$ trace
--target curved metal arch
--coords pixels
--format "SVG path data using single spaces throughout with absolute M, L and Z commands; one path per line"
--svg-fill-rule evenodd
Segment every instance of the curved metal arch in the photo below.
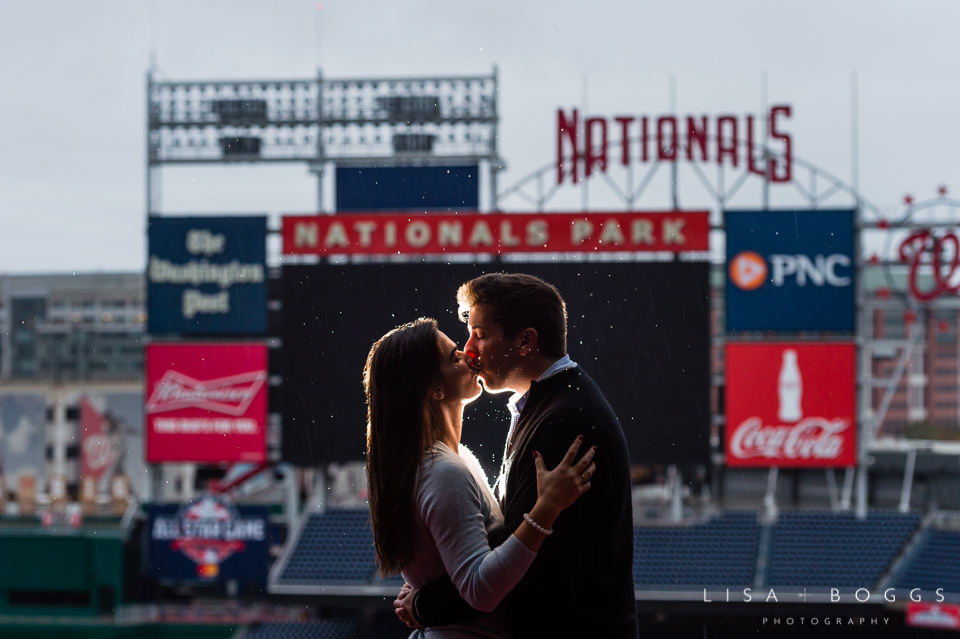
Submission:
M 678 161 L 666 161 L 654 160 L 645 165 L 645 171 L 636 188 L 632 183 L 632 173 L 627 171 L 626 183 L 622 187 L 605 171 L 596 171 L 590 176 L 584 176 L 582 180 L 597 176 L 628 209 L 633 207 L 662 166 L 685 164 L 689 166 L 720 211 L 724 210 L 728 201 L 735 195 L 751 175 L 763 180 L 763 176 L 758 176 L 749 171 L 747 167 L 736 168 L 719 165 L 717 184 L 711 183 L 699 163 L 679 157 Z M 868 211 L 879 220 L 883 217 L 879 208 L 867 200 L 852 186 L 837 177 L 830 172 L 794 155 L 792 159 L 793 167 L 807 171 L 808 183 L 803 185 L 795 169 L 789 183 L 796 190 L 812 209 L 819 208 L 838 194 L 847 194 L 862 211 Z M 497 194 L 494 208 L 499 208 L 500 202 L 510 197 L 517 197 L 541 212 L 565 185 L 544 180 L 558 169 L 554 160 L 521 178 Z M 762 160 L 770 158 L 783 161 L 783 152 L 775 152 L 755 143 L 753 150 Z M 732 182 L 729 188 L 724 186 L 723 173 L 730 168 L 741 173 Z M 686 148 L 687 136 L 678 136 L 678 147 Z M 611 151 L 622 147 L 622 141 L 615 141 L 608 147 Z M 749 149 L 745 141 L 738 141 L 738 147 L 745 151 Z M 633 138 L 629 143 L 640 143 L 640 138 Z M 709 136 L 709 141 L 716 141 L 716 136 Z M 572 158 L 564 155 L 564 163 Z

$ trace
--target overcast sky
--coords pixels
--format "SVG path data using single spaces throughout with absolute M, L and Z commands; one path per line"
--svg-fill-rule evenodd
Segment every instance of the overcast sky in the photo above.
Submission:
M 792 134 L 796 155 L 850 182 L 851 71 L 858 72 L 861 191 L 866 199 L 894 214 L 906 192 L 927 200 L 941 183 L 960 195 L 960 120 L 956 115 L 960 61 L 956 35 L 960 3 L 949 1 L 666 2 L 537 0 L 472 2 L 413 0 L 241 1 L 105 0 L 0 2 L 0 273 L 140 270 L 145 262 L 145 82 L 152 48 L 162 80 L 312 78 L 320 65 L 326 77 L 485 74 L 499 66 L 500 151 L 510 168 L 501 177 L 502 188 L 554 159 L 556 109 L 580 105 L 585 77 L 590 114 L 612 116 L 625 113 L 654 116 L 668 112 L 670 78 L 675 76 L 679 114 L 758 113 L 761 105 L 761 75 L 767 73 L 769 102 L 793 105 L 793 116 L 784 126 Z M 164 168 L 161 210 L 164 214 L 219 212 L 307 213 L 316 211 L 316 183 L 304 165 Z M 693 184 L 682 183 L 682 206 L 707 205 Z M 639 202 L 642 210 L 666 205 L 664 189 Z M 776 187 L 771 202 L 782 205 L 793 203 L 791 187 Z M 746 189 L 738 205 L 757 207 L 756 190 Z

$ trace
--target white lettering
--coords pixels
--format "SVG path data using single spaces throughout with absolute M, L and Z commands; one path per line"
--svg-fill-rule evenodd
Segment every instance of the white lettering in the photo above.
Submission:
M 822 286 L 824 283 L 824 259 L 822 255 L 815 256 L 816 265 L 805 255 L 797 255 L 797 269 L 796 280 L 798 286 L 805 286 L 806 282 L 806 278 L 809 274 L 812 283 L 817 286 Z
M 816 417 L 807 418 L 791 426 L 764 426 L 760 417 L 752 417 L 747 419 L 738 426 L 731 438 L 730 449 L 732 455 L 740 459 L 763 457 L 773 459 L 837 459 L 843 451 L 843 438 L 840 434 L 848 428 L 849 422 L 841 417 L 833 420 Z
M 376 227 L 376 223 L 371 221 L 364 221 L 360 222 L 356 222 L 354 225 L 355 230 L 359 233 L 360 237 L 359 243 L 361 247 L 370 247 L 372 244 L 372 234 Z
M 387 247 L 392 247 L 396 245 L 396 222 L 387 222 L 385 225 L 385 237 L 384 242 Z
M 488 225 L 485 221 L 480 220 L 475 223 L 470 235 L 468 242 L 471 246 L 478 246 L 482 244 L 489 246 L 494 246 L 494 239 L 491 231 Z
M 517 246 L 521 243 L 519 237 L 513 235 L 512 226 L 512 222 L 506 220 L 501 222 L 500 227 L 500 242 L 501 246 Z
M 920 594 L 914 595 L 914 593 L 919 593 L 921 589 L 917 588 L 915 588 L 910 591 L 909 595 L 911 600 L 915 602 L 919 602 L 922 601 L 922 597 Z
M 314 223 L 299 222 L 295 225 L 294 232 L 294 245 L 297 247 L 307 246 L 308 247 L 316 247 L 318 244 L 318 225 Z
M 843 254 L 834 254 L 827 257 L 824 268 L 824 272 L 827 283 L 833 286 L 842 287 L 851 285 L 852 281 L 850 277 L 842 276 L 838 276 L 835 270 L 837 266 L 848 267 L 852 264 L 849 257 Z
M 768 603 L 771 599 L 771 597 L 774 601 L 778 601 L 774 591 L 775 590 L 771 589 L 766 599 Z
M 438 227 L 438 242 L 439 246 L 460 246 L 462 243 L 462 224 L 458 221 L 448 222 L 450 221 L 440 221 Z
M 794 275 L 797 270 L 797 262 L 794 256 L 790 255 L 785 255 L 775 254 L 769 256 L 772 269 L 772 281 L 775 286 L 781 286 L 784 284 L 785 276 Z
M 430 241 L 432 233 L 428 224 L 422 221 L 414 221 L 407 225 L 405 232 L 405 240 L 410 246 L 418 248 L 426 245 Z
M 682 230 L 686 223 L 686 220 L 680 219 L 673 220 L 669 219 L 663 219 L 662 235 L 664 244 L 676 244 L 681 245 L 686 244 L 686 239 L 682 232 Z
M 937 602 L 942 602 L 944 601 L 943 588 L 941 587 L 936 590 Z
M 577 220 L 572 222 L 571 233 L 571 243 L 575 246 L 582 244 L 583 241 L 591 236 L 593 232 L 593 224 L 588 220 Z
M 526 231 L 526 243 L 530 246 L 546 246 L 549 238 L 547 221 L 542 220 L 532 220 L 527 224 Z
M 250 418 L 197 418 L 175 417 L 155 417 L 153 421 L 153 431 L 159 434 L 208 434 L 225 435 L 236 434 L 253 435 L 258 433 L 260 429 L 256 419 Z
M 839 600 L 839 592 L 837 588 L 831 588 L 831 602 L 838 602 Z
M 889 588 L 883 592 L 883 596 L 887 602 L 895 602 L 896 600 L 895 594 L 891 595 L 890 593 L 895 592 L 894 588 Z
M 744 601 L 747 602 L 751 602 L 752 600 L 751 587 L 750 589 L 749 587 L 744 589 L 743 593 L 746 598 Z
M 655 244 L 655 240 L 653 236 L 653 225 L 650 220 L 640 219 L 632 221 L 631 230 L 631 240 L 633 244 L 644 244 L 651 245 Z
M 198 314 L 225 314 L 230 312 L 229 299 L 229 291 L 224 291 L 214 294 L 207 295 L 196 289 L 187 289 L 183 291 L 182 300 L 182 313 L 184 318 L 191 319 Z
M 616 219 L 611 218 L 604 221 L 601 231 L 599 242 L 603 244 L 625 245 L 625 238 Z
M 865 588 L 859 588 L 855 593 L 855 597 L 857 601 L 862 603 L 868 601 L 870 597 L 870 591 Z M 865 592 L 865 598 L 861 600 L 859 596 L 861 592 Z
M 328 248 L 335 246 L 348 247 L 349 243 L 345 229 L 342 223 L 336 220 L 335 222 L 331 223 L 324 241 L 324 246 Z
M 241 264 L 237 259 L 227 263 L 211 263 L 204 259 L 199 261 L 192 260 L 184 264 L 174 264 L 167 260 L 152 256 L 149 265 L 149 278 L 152 283 L 163 284 L 186 284 L 197 286 L 204 284 L 216 284 L 225 289 L 235 284 L 252 283 L 261 283 L 265 280 L 264 268 L 262 264 Z
M 186 235 L 186 247 L 188 252 L 194 255 L 202 254 L 208 256 L 223 252 L 225 245 L 225 236 L 222 234 L 215 234 L 206 229 L 190 229 Z

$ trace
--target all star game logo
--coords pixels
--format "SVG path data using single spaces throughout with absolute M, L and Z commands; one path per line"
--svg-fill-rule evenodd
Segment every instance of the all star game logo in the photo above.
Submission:
M 157 515 L 154 520 L 151 531 L 151 539 L 156 542 L 168 542 L 171 551 L 180 552 L 196 564 L 197 576 L 203 579 L 216 579 L 220 573 L 220 565 L 234 554 L 246 550 L 247 542 L 263 542 L 266 538 L 266 520 L 261 517 L 242 517 L 232 502 L 224 495 L 205 494 L 182 505 L 173 516 Z

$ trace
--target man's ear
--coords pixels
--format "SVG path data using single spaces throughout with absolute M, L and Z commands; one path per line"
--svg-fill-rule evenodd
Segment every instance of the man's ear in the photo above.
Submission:
M 538 346 L 538 334 L 536 329 L 532 328 L 527 328 L 518 333 L 517 340 L 518 338 L 517 352 L 522 356 L 526 356 L 535 351 Z

